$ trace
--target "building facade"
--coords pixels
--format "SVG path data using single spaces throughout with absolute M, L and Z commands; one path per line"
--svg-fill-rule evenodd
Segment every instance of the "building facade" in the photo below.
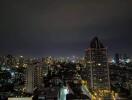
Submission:
M 102 43 L 101 43 L 97 37 L 93 38 L 93 39 L 90 44 L 90 48 L 86 49 L 85 53 L 86 53 L 85 57 L 86 63 L 87 79 L 91 89 L 94 90 L 108 90 L 110 89 L 110 85 L 109 70 L 108 64 L 107 53 L 107 48 L 104 47 Z
M 42 64 L 34 64 L 36 65 L 31 65 L 27 67 L 26 72 L 25 80 L 26 78 L 25 85 L 25 92 L 29 93 L 33 93 L 33 92 L 37 87 L 38 89 L 42 86 L 43 82 L 43 66 L 40 65 Z

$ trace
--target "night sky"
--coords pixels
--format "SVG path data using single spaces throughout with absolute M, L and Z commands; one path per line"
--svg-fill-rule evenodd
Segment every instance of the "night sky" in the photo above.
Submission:
M 126 53 L 132 56 L 132 0 L 35 0 L 1 0 L 0 3 L 1 8 L 0 21 L 0 55 L 11 54 L 15 55 L 38 56 L 71 56 L 73 55 L 80 56 L 84 55 L 84 50 L 89 47 L 90 40 L 95 36 L 98 36 L 100 39 L 108 49 L 109 54 L 111 55 L 117 52 L 122 53 Z

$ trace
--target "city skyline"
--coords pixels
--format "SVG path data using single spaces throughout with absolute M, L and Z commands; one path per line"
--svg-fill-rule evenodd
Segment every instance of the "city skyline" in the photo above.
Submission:
M 49 1 L 49 0 L 33 2 L 25 1 L 8 1 L 2 0 L 2 14 L 0 17 L 1 24 L 0 33 L 0 43 L 1 47 L 0 51 L 0 55 L 11 54 L 15 55 L 34 56 L 70 56 L 74 55 L 78 56 L 82 56 L 85 49 L 89 47 L 89 43 L 94 36 L 98 36 L 103 43 L 107 46 L 109 54 L 112 55 L 116 53 L 125 53 L 132 56 L 132 46 L 131 48 L 132 41 L 131 36 L 132 31 L 131 27 L 132 15 L 131 13 L 132 9 L 132 5 L 131 7 L 132 2 L 128 0 L 128 1 L 102 0 L 102 2 L 96 0 L 84 1 L 79 2 L 74 0 L 63 0 L 65 1 L 58 0 L 54 1 L 54 0 Z
M 127 100 L 132 100 L 132 33 L 132 0 L 35 0 L 1 0 L 0 7 L 1 5 L 0 28 L 0 100 L 85 100 Z

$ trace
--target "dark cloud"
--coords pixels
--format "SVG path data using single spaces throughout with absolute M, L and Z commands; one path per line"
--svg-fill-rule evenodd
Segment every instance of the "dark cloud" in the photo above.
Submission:
M 28 0 L 2 0 L 1 5 L 2 9 L 1 10 L 0 23 L 1 21 L 0 28 L 0 42 L 1 48 L 0 52 L 2 54 L 10 52 L 16 54 L 23 53 L 21 54 L 38 55 L 50 55 L 48 54 L 55 55 L 70 55 L 74 54 L 79 55 L 83 55 L 83 50 L 89 46 L 89 42 L 96 34 L 110 49 L 110 53 L 118 52 L 122 52 L 127 53 L 132 55 L 131 52 L 132 48 L 130 44 L 132 43 L 131 35 L 132 31 L 131 27 L 132 25 L 132 0 L 40 0 L 36 1 Z

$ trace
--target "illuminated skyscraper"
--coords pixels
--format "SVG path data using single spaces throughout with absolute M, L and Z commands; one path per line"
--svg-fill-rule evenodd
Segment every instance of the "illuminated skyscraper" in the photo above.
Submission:
M 106 90 L 110 89 L 109 71 L 108 63 L 107 58 L 107 47 L 106 49 L 100 41 L 99 41 L 97 37 L 93 38 L 93 39 L 90 44 L 90 49 L 89 47 L 86 51 L 85 61 L 86 60 L 87 77 L 87 81 L 88 80 L 92 90 L 98 90 L 98 89 L 102 90 Z

